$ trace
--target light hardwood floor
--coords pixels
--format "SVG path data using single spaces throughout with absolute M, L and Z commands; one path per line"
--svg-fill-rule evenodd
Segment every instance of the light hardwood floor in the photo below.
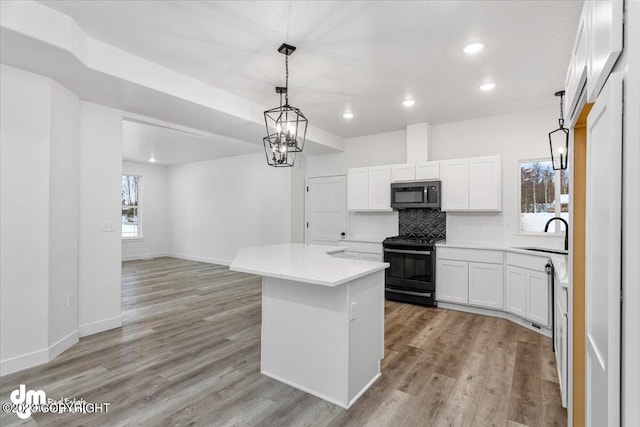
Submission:
M 505 320 L 453 311 L 386 302 L 385 351 L 381 377 L 363 397 L 348 411 L 264 376 L 259 373 L 260 352 L 261 286 L 259 277 L 230 271 L 224 266 L 167 258 L 123 263 L 122 292 L 124 327 L 87 337 L 48 364 L 0 378 L 0 402 L 8 401 L 10 392 L 20 384 L 26 384 L 29 389 L 43 389 L 49 397 L 80 397 L 90 402 L 111 402 L 108 414 L 81 415 L 33 414 L 37 425 L 169 425 L 356 426 L 566 426 L 566 411 L 561 408 L 551 340 Z M 0 425 L 19 424 L 16 415 L 1 413 Z

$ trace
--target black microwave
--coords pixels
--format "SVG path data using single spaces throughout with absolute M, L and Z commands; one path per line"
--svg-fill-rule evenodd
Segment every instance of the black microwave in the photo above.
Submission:
M 395 209 L 418 208 L 441 208 L 441 181 L 424 181 L 393 183 L 391 185 L 391 207 Z

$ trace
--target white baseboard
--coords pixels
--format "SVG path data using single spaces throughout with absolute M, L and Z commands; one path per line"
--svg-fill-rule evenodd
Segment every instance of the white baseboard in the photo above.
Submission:
M 261 369 L 261 374 L 298 389 L 302 391 L 320 398 L 333 404 L 341 407 L 345 409 L 349 409 L 349 404 L 346 402 L 342 402 L 338 400 L 312 390 L 308 388 L 295 383 L 289 380 L 283 378 L 277 375 L 275 375 Z M 374 380 L 378 378 L 376 377 Z
M 50 346 L 44 349 L 0 361 L 0 377 L 49 362 L 79 341 L 79 331 L 75 330 L 69 334 Z
M 137 254 L 125 256 L 123 254 L 122 259 L 122 261 L 128 261 L 137 260 L 150 259 L 169 256 L 168 255 L 167 253 L 155 253 L 151 254 Z
M 101 332 L 112 329 L 117 328 L 122 326 L 122 319 L 121 315 L 110 318 L 90 323 L 79 326 L 79 336 L 83 337 Z
M 74 330 L 73 332 L 62 338 L 58 341 L 49 347 L 49 360 L 53 359 L 69 348 L 75 344 L 79 341 L 79 330 Z
M 3 376 L 49 362 L 49 357 L 48 359 L 49 352 L 48 347 L 40 350 L 11 358 L 0 361 L 0 376 Z
M 438 302 L 438 308 L 450 309 L 453 310 L 496 317 L 505 319 L 517 324 L 548 337 L 551 337 L 551 329 L 543 326 L 539 329 L 532 326 L 530 321 L 525 320 L 517 316 L 507 312 L 499 311 L 478 307 L 455 304 L 456 303 Z
M 222 259 L 204 257 L 174 253 L 167 253 L 166 256 L 175 258 L 188 260 L 192 261 L 208 263 L 221 265 L 228 266 L 231 264 L 231 261 Z

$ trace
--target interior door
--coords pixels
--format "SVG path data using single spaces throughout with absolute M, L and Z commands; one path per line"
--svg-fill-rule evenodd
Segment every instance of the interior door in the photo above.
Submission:
M 306 244 L 336 245 L 343 232 L 347 232 L 347 206 L 346 177 L 343 175 L 327 177 L 308 178 L 306 182 L 307 187 L 306 198 Z
M 587 180 L 586 203 L 586 360 L 586 426 L 591 427 L 620 425 L 620 409 L 621 299 L 621 216 L 622 118 L 622 77 L 619 72 L 610 75 L 587 118 Z

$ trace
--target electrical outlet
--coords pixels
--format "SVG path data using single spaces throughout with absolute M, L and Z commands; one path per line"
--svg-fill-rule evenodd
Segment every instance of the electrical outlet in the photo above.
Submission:
M 104 222 L 102 229 L 103 232 L 114 232 L 114 227 L 112 222 Z
M 73 293 L 69 293 L 67 296 L 67 307 L 70 308 L 73 306 L 73 299 L 74 295 Z
M 356 303 L 355 301 L 350 303 L 350 321 L 352 321 L 356 319 Z

